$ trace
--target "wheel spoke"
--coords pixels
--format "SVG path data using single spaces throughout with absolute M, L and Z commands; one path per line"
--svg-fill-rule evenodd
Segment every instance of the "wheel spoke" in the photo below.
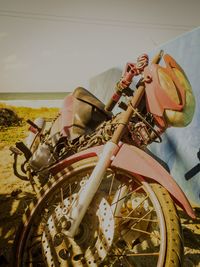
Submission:
M 129 231 L 134 230 L 134 231 L 142 233 L 150 236 L 155 236 L 153 237 L 157 238 L 159 237 L 155 235 L 151 232 L 148 232 L 134 227 L 136 226 L 135 225 L 129 226 L 129 228 L 126 229 L 128 230 L 124 233 L 123 234 L 124 237 Z
M 120 254 L 110 254 L 110 256 L 121 257 L 134 257 L 149 256 L 159 256 L 159 253 L 157 252 L 153 252 L 155 253 L 136 253 L 138 254 L 134 253 L 130 253 L 122 254 L 124 253 Z
M 64 208 L 64 204 L 63 193 L 63 188 L 60 188 L 61 202 L 62 210 Z
M 122 219 L 135 220 L 148 221 L 146 222 L 158 223 L 158 220 L 148 219 L 141 218 L 137 217 L 125 216 L 115 216 L 115 218 Z
M 152 213 L 153 209 L 152 209 L 148 212 L 142 217 L 132 224 L 131 227 L 134 227 L 143 220 L 143 218 L 147 217 L 148 215 Z
M 126 199 L 132 195 L 133 194 L 140 190 L 143 186 L 141 184 L 141 186 L 137 188 L 133 191 L 131 191 L 125 196 L 112 203 L 112 205 L 118 204 L 116 203 Z M 124 184 L 119 188 L 121 189 L 124 185 Z
M 112 174 L 114 175 L 110 175 L 112 176 L 109 190 L 109 196 L 111 196 L 113 187 L 114 181 L 116 178 L 115 179 L 115 174 Z
M 139 205 L 140 207 L 142 203 L 143 204 L 146 199 L 147 201 L 148 197 L 147 195 L 143 200 L 144 201 L 142 201 L 135 207 L 134 208 L 134 209 L 130 211 L 128 215 L 127 214 L 128 217 L 133 213 L 139 208 Z M 128 221 L 126 220 L 125 220 L 121 222 L 120 225 L 124 224 Z M 145 218 L 149 213 L 148 213 L 143 217 Z M 125 218 L 124 216 L 123 218 Z M 152 213 L 152 210 L 151 211 Z

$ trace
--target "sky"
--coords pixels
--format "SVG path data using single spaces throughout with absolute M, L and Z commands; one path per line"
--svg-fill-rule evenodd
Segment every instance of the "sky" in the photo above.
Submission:
M 71 91 L 78 86 L 88 86 L 90 78 L 95 76 L 113 67 L 124 66 L 127 61 L 134 61 L 139 54 L 150 51 L 159 45 L 166 42 L 199 26 L 200 22 L 199 12 L 200 8 L 200 1 L 196 0 L 189 1 L 185 0 L 170 1 L 158 0 L 126 0 L 122 1 L 116 0 L 107 1 L 83 0 L 0 0 L 0 92 L 26 92 Z

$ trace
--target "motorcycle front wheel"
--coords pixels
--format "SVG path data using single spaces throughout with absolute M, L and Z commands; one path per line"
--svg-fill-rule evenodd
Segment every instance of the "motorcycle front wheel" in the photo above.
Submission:
M 78 199 L 80 190 L 85 186 L 90 175 L 96 163 L 97 158 L 88 158 L 80 161 L 71 165 L 63 170 L 54 177 L 41 192 L 37 202 L 30 205 L 24 218 L 22 227 L 16 238 L 15 247 L 15 256 L 13 265 L 17 267 L 68 266 L 73 266 L 77 267 L 82 266 L 155 266 L 182 266 L 183 247 L 181 227 L 177 211 L 169 194 L 161 185 L 153 183 L 149 184 L 139 177 L 133 175 L 122 169 L 108 169 L 99 188 L 84 217 L 74 238 L 70 238 L 67 234 L 70 224 L 70 214 L 74 201 Z

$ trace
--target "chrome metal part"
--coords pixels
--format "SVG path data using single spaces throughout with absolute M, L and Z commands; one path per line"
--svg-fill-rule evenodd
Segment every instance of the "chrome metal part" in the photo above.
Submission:
M 42 243 L 43 253 L 45 257 L 46 263 L 49 266 L 68 266 L 68 262 L 72 262 L 74 266 L 84 266 L 81 264 L 85 264 L 88 266 L 98 266 L 106 257 L 112 245 L 114 234 L 114 217 L 110 206 L 104 197 L 98 204 L 99 199 L 96 199 L 88 209 L 78 230 L 74 238 L 70 238 L 66 233 L 70 224 L 70 217 L 72 202 L 78 199 L 78 195 L 75 194 L 63 200 L 63 205 L 59 204 L 55 209 L 54 213 L 50 216 L 48 220 L 42 236 Z M 100 206 L 96 211 L 96 205 Z

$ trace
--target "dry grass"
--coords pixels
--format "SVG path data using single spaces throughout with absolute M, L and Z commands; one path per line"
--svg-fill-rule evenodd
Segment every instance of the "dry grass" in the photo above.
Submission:
M 2 149 L 6 146 L 15 144 L 15 142 L 23 140 L 26 137 L 28 130 L 29 125 L 26 122 L 27 119 L 35 120 L 38 117 L 42 117 L 46 119 L 47 120 L 52 120 L 58 113 L 59 109 L 57 108 L 50 108 L 44 107 L 40 108 L 20 107 L 9 106 L 3 103 L 0 103 L 0 108 L 7 108 L 11 109 L 17 113 L 18 117 L 19 117 L 23 120 L 19 126 L 14 126 L 0 129 L 0 149 Z

